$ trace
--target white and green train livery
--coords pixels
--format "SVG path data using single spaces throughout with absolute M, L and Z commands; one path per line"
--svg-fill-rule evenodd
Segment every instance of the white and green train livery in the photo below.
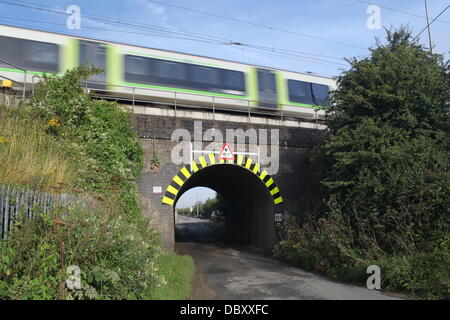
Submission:
M 2 83 L 24 83 L 24 69 L 27 85 L 37 81 L 35 77 L 47 73 L 61 73 L 85 63 L 99 68 L 105 71 L 89 79 L 89 87 L 100 92 L 107 92 L 117 97 L 132 97 L 143 101 L 169 103 L 176 99 L 176 103 L 192 105 L 221 107 L 231 110 L 244 110 L 252 108 L 276 112 L 282 110 L 283 114 L 297 116 L 304 118 L 322 118 L 328 105 L 328 94 L 336 85 L 333 79 L 319 76 L 269 68 L 235 62 L 176 52 L 83 38 L 78 38 L 73 36 L 0 25 L 0 85 L 3 79 L 13 80 Z

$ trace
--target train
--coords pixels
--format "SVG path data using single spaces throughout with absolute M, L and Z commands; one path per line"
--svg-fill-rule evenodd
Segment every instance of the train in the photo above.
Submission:
M 129 99 L 159 103 L 209 107 L 230 110 L 253 111 L 260 110 L 309 119 L 323 119 L 329 103 L 329 92 L 337 87 L 333 79 L 312 74 L 295 72 L 177 52 L 120 43 L 103 41 L 58 33 L 40 31 L 0 24 L 0 84 L 19 88 L 25 83 L 25 87 L 32 87 L 44 73 L 61 74 L 80 65 L 85 64 L 102 69 L 102 73 L 90 77 L 85 85 L 92 91 L 121 99 Z

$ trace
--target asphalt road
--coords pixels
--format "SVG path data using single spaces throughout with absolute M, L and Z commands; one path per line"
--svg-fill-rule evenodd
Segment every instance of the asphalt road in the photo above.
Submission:
M 176 251 L 181 254 L 187 254 L 192 256 L 196 263 L 197 271 L 192 299 L 232 299 L 241 300 L 266 299 L 301 300 L 305 299 L 358 300 L 374 300 L 395 299 L 399 298 L 378 291 L 338 282 L 314 273 L 308 272 L 275 259 L 266 254 L 245 246 L 227 245 L 220 241 L 223 227 L 223 223 L 216 223 L 204 220 L 180 216 L 176 226 Z

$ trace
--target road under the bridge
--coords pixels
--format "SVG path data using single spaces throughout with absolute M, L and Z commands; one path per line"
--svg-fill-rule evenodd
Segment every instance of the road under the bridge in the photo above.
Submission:
M 366 289 L 364 282 L 358 286 L 346 284 L 289 265 L 275 259 L 268 254 L 248 246 L 225 243 L 221 241 L 220 235 L 223 224 L 194 218 L 181 216 L 177 224 L 177 241 L 175 247 L 176 253 L 189 255 L 193 257 L 196 264 L 196 274 L 191 298 L 195 300 L 215 299 L 246 300 L 281 299 L 285 300 L 290 299 L 296 300 L 309 299 L 329 299 L 334 300 L 347 299 L 380 300 L 406 298 L 402 296 L 383 293 L 379 291 Z
M 180 254 L 192 255 L 196 264 L 196 273 L 193 290 L 192 299 L 353 299 L 396 299 L 396 297 L 359 287 L 340 283 L 286 264 L 271 257 L 270 253 L 276 239 L 274 221 L 274 199 L 258 175 L 242 167 L 230 164 L 217 164 L 202 169 L 191 175 L 184 183 L 175 199 L 175 204 L 186 191 L 199 186 L 211 188 L 224 197 L 228 204 L 228 222 L 215 222 L 195 218 L 180 216 L 175 225 L 175 251 Z
M 242 167 L 230 164 L 218 164 L 212 166 L 206 167 L 192 175 L 183 185 L 179 191 L 175 203 L 187 190 L 197 187 L 207 187 L 215 191 L 223 196 L 227 204 L 227 209 L 225 213 L 227 217 L 227 227 L 226 234 L 228 239 L 255 247 L 270 252 L 276 240 L 276 235 L 274 221 L 274 205 L 273 198 L 266 186 L 259 177 L 252 172 Z

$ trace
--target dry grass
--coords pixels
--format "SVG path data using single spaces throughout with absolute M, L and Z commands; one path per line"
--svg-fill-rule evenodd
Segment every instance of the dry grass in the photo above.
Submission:
M 21 108 L 13 100 L 7 100 L 4 96 L 0 98 L 0 182 L 15 183 L 19 183 L 45 190 L 60 187 L 66 184 L 71 184 L 74 180 L 74 173 L 71 167 L 70 160 L 64 152 L 62 145 L 55 139 L 45 133 L 46 125 L 38 120 L 32 120 L 25 122 L 20 113 L 12 113 L 11 109 Z

